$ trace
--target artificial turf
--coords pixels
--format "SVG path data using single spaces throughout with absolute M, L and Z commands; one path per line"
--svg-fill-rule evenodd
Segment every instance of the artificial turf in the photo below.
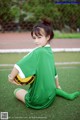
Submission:
M 7 77 L 10 72 L 10 70 L 3 70 L 5 71 L 0 71 L 0 112 L 8 112 L 10 120 L 15 119 L 13 120 L 18 119 L 27 120 L 34 119 L 39 120 L 37 119 L 45 120 L 43 119 L 52 120 L 68 120 L 66 119 L 73 120 L 79 120 L 80 118 L 80 97 L 79 97 L 72 101 L 67 100 L 57 96 L 55 100 L 51 106 L 50 107 L 43 110 L 33 110 L 35 109 L 26 108 L 26 107 L 23 103 L 19 101 L 14 97 L 13 92 L 18 86 L 12 84 L 8 82 Z M 57 70 L 59 75 L 60 82 L 62 89 L 63 89 L 68 92 L 71 93 L 80 89 L 80 67 L 67 68 L 67 70 L 64 66 L 64 68 L 60 67 L 58 68 L 57 66 Z M 27 86 L 20 87 L 27 90 L 29 86 L 29 85 Z
M 56 53 L 55 51 L 54 56 L 55 62 L 70 62 L 74 61 L 75 62 L 79 62 L 80 60 L 80 52 L 58 52 Z M 19 60 L 24 56 L 28 53 L 12 53 L 14 54 L 10 53 L 6 54 L 8 53 L 2 54 L 4 53 L 0 54 L 0 64 L 14 64 L 15 63 Z
M 18 86 L 12 84 L 8 82 L 8 75 L 11 71 L 12 67 L 0 67 L 0 112 L 8 112 L 10 120 L 17 120 L 15 119 L 22 120 L 34 120 L 54 120 L 80 120 L 80 96 L 74 100 L 72 101 L 67 100 L 57 96 L 55 100 L 50 107 L 42 110 L 35 110 L 30 108 L 26 108 L 26 107 L 23 103 L 19 101 L 14 97 L 13 92 Z M 57 69 L 59 77 L 60 84 L 63 90 L 70 93 L 74 92 L 78 90 L 80 90 L 80 66 L 78 65 L 74 65 L 70 66 L 57 66 Z M 80 61 L 80 53 L 55 53 L 54 55 L 57 62 L 73 61 Z M 4 64 L 8 63 L 9 64 L 13 63 L 13 64 L 19 59 L 25 55 L 23 54 L 6 54 L 6 56 L 2 54 L 0 54 L 0 64 L 4 63 Z M 29 87 L 29 85 L 25 86 L 20 87 L 27 90 Z

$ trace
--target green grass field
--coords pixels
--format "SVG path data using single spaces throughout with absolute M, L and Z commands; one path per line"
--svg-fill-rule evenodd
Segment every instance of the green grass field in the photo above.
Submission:
M 48 108 L 43 110 L 36 110 L 28 108 L 26 108 L 24 104 L 16 99 L 13 94 L 13 92 L 18 86 L 11 84 L 8 82 L 7 77 L 10 72 L 12 68 L 13 67 L 1 67 L 0 65 L 0 112 L 8 112 L 10 120 L 17 120 L 15 119 L 22 120 L 43 120 L 80 120 L 80 97 L 79 97 L 72 101 L 67 100 L 57 96 L 55 100 L 52 105 Z M 63 89 L 68 92 L 71 93 L 75 91 L 80 90 L 80 64 L 74 65 L 74 64 L 72 65 L 57 65 L 57 69 L 59 77 L 60 84 L 62 88 Z M 64 53 L 54 53 L 56 63 L 57 62 L 80 62 L 80 54 L 79 52 L 73 53 L 68 53 L 62 52 Z M 15 63 L 25 55 L 25 54 L 20 53 L 18 54 L 0 54 L 0 64 L 13 64 Z M 23 88 L 27 90 L 29 87 L 29 85 L 25 86 L 20 87 Z
M 54 31 L 54 38 L 73 38 L 74 39 L 75 38 L 80 39 L 80 33 L 63 33 L 65 32 Z

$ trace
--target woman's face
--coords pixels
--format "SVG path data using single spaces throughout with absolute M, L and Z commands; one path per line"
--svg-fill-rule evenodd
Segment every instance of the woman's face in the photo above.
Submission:
M 33 37 L 34 41 L 37 46 L 45 46 L 47 44 L 50 37 L 51 36 L 46 36 L 44 31 L 45 30 L 41 29 L 41 33 L 40 34 L 42 35 L 35 35 L 33 32 Z
M 33 38 L 36 45 L 39 46 L 45 46 L 47 43 L 47 37 L 43 36 L 45 35 L 39 36 L 35 36 L 37 35 L 33 34 Z

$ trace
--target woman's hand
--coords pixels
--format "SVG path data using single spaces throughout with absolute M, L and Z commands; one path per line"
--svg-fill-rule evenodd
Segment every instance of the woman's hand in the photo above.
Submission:
M 56 78 L 56 88 L 61 89 L 61 87 L 59 83 L 58 76 Z
M 15 67 L 14 67 L 11 73 L 11 74 L 8 75 L 8 78 L 9 82 L 13 83 L 11 84 L 20 85 L 20 86 L 22 85 L 15 82 L 15 78 L 19 72 Z
M 58 89 L 62 89 L 61 88 L 60 84 L 59 86 L 57 86 Z
M 10 80 L 8 81 L 11 83 L 19 86 L 23 86 L 21 84 L 17 84 L 14 79 L 13 81 Z
M 8 81 L 13 84 L 20 86 L 21 86 L 21 84 L 17 84 L 15 81 L 15 77 L 14 79 L 9 73 L 8 77 Z

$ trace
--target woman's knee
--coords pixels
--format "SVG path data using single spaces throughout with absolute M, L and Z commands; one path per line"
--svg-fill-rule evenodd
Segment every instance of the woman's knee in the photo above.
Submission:
M 16 90 L 15 88 L 14 94 L 16 98 L 25 103 L 25 96 L 27 93 L 27 91 L 21 88 L 17 88 Z
M 16 98 L 16 93 L 23 88 L 16 88 L 14 91 L 14 95 Z

